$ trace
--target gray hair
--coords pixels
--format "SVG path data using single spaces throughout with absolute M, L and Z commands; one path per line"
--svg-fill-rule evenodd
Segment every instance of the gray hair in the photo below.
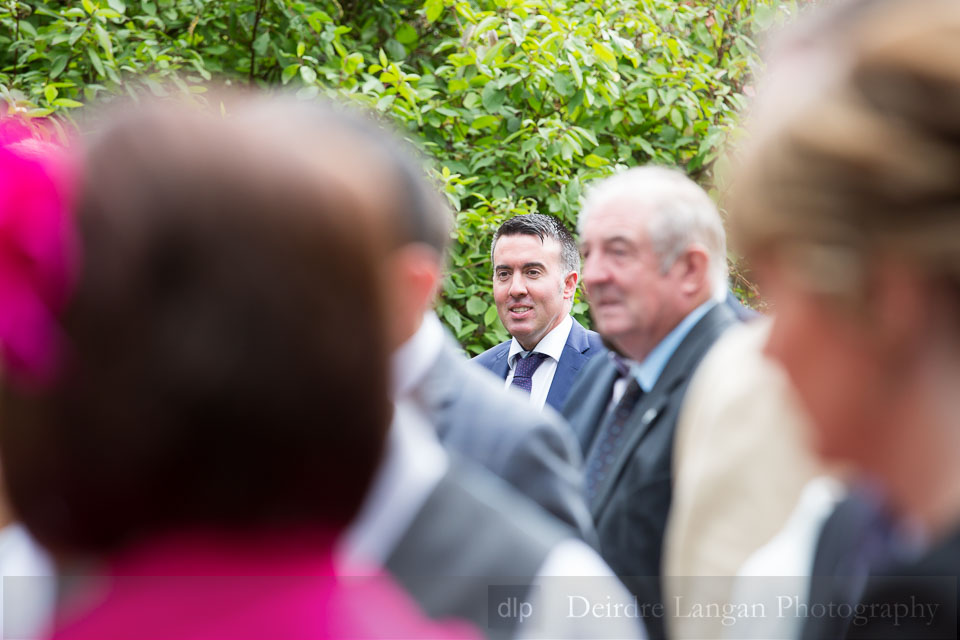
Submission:
M 712 298 L 720 302 L 726 297 L 728 288 L 728 269 L 726 253 L 726 237 L 722 221 L 715 205 L 705 191 L 680 171 L 655 166 L 633 168 L 599 182 L 589 190 L 578 220 L 578 230 L 581 235 L 585 224 L 593 211 L 615 200 L 627 199 L 650 213 L 646 228 L 654 251 L 660 260 L 661 271 L 666 272 L 690 244 L 696 242 L 703 244 L 708 253 Z

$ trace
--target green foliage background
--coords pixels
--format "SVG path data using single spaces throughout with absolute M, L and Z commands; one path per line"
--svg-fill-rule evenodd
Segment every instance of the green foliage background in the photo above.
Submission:
M 77 2 L 0 0 L 0 97 L 10 109 L 35 117 L 64 116 L 87 102 L 113 95 L 178 90 L 200 94 L 213 77 L 264 86 L 287 85 L 307 99 L 321 94 L 348 98 L 390 118 L 424 151 L 430 170 L 445 192 L 456 214 L 456 240 L 438 312 L 468 351 L 475 354 L 506 338 L 492 302 L 489 256 L 489 237 L 505 218 L 532 211 L 560 215 L 573 229 L 584 185 L 619 169 L 650 162 L 679 166 L 710 189 L 717 157 L 735 126 L 756 64 L 759 33 L 793 14 L 805 0 L 331 0 L 324 2 L 286 2 L 275 0 L 84 0 Z M 578 301 L 574 314 L 586 322 L 586 305 Z

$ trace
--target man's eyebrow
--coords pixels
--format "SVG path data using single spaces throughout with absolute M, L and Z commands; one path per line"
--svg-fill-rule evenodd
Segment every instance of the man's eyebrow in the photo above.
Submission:
M 527 262 L 520 266 L 521 270 L 526 269 L 532 268 L 536 268 L 545 269 L 545 264 L 541 262 Z M 512 267 L 508 265 L 497 265 L 494 267 L 494 271 L 505 270 L 512 270 Z
M 632 240 L 625 236 L 621 235 L 616 235 L 614 236 L 606 237 L 595 241 L 593 244 L 604 246 L 617 243 L 621 243 L 631 245 L 635 244 Z M 582 241 L 579 246 L 581 251 L 586 247 L 587 243 Z

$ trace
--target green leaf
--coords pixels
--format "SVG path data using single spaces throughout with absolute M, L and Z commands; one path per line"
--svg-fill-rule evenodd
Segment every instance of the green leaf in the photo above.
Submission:
M 652 158 L 656 155 L 656 151 L 652 145 L 646 140 L 642 138 L 638 137 L 634 141 L 648 156 Z
M 341 69 L 348 74 L 354 74 L 363 65 L 364 61 L 363 55 L 359 53 L 352 53 L 342 59 Z
M 112 9 L 121 14 L 125 13 L 126 9 L 126 5 L 124 0 L 108 0 L 108 4 Z
M 617 67 L 617 62 L 616 57 L 611 48 L 602 42 L 594 41 L 592 48 L 593 51 L 601 61 L 612 67 Z
M 471 129 L 481 129 L 490 127 L 490 128 L 498 126 L 499 122 L 499 118 L 494 115 L 483 115 L 474 119 L 471 125 Z
M 582 71 L 576 59 L 572 53 L 568 53 L 567 56 L 570 66 L 571 72 L 578 88 L 582 88 L 583 84 L 583 78 Z
M 59 98 L 53 101 L 54 105 L 67 108 L 75 108 L 84 106 L 83 103 L 71 99 L 65 98 Z
M 467 300 L 466 307 L 468 313 L 472 316 L 478 316 L 487 310 L 487 304 L 479 298 L 474 295 Z
M 553 76 L 553 84 L 558 94 L 564 97 L 570 97 L 574 92 L 574 84 L 571 80 L 571 78 L 564 74 L 560 73 L 555 73 Z
M 264 56 L 265 55 L 270 42 L 270 36 L 269 32 L 265 31 L 254 40 L 253 47 L 255 53 L 260 56 Z
M 445 306 L 443 310 L 443 318 L 455 333 L 459 332 L 462 326 L 462 318 L 452 306 Z
M 385 53 L 382 48 L 379 51 L 379 60 L 382 67 L 385 68 L 388 66 L 388 60 Z
M 385 42 L 384 47 L 392 60 L 403 60 L 407 55 L 406 48 L 399 42 L 395 39 L 391 38 Z
M 55 58 L 50 71 L 50 78 L 53 79 L 57 78 L 64 70 L 70 58 L 69 54 L 65 53 Z
M 288 84 L 297 73 L 300 67 L 300 63 L 295 63 L 290 65 L 289 65 L 283 69 L 281 79 L 284 85 Z
M 99 44 L 101 48 L 106 54 L 108 60 L 113 60 L 113 48 L 111 40 L 102 25 L 96 23 L 93 28 Z
M 47 86 L 44 90 L 44 95 L 47 102 L 53 102 L 57 97 L 59 92 L 57 88 L 53 86 Z
M 424 5 L 425 15 L 428 22 L 431 23 L 435 22 L 440 16 L 444 9 L 444 0 L 426 0 Z
M 490 112 L 497 112 L 506 100 L 506 92 L 502 90 L 498 90 L 496 86 L 493 82 L 488 82 L 481 93 L 481 98 L 484 109 Z
M 82 0 L 81 3 L 83 8 L 88 15 L 92 15 L 96 9 L 95 5 L 89 0 Z
M 772 26 L 777 16 L 777 8 L 774 6 L 766 6 L 762 5 L 757 7 L 754 13 L 753 19 L 757 28 L 762 31 L 767 29 Z
M 608 160 L 594 154 L 588 154 L 584 159 L 585 164 L 589 167 L 594 168 L 598 168 L 609 164 Z
M 302 58 L 305 52 L 306 48 L 306 47 L 305 43 L 301 41 L 302 42 L 298 42 L 297 47 L 297 52 L 296 54 L 298 58 Z
M 299 71 L 301 78 L 305 84 L 310 85 L 314 84 L 317 78 L 316 72 L 313 68 L 306 66 L 300 66 Z
M 87 46 L 87 52 L 90 60 L 95 69 L 100 76 L 106 76 L 102 61 L 98 53 L 92 46 Z
M 324 24 L 332 23 L 333 21 L 331 17 L 326 12 L 318 10 L 308 15 L 306 19 L 311 29 L 318 33 L 322 32 L 324 29 Z
M 414 27 L 407 23 L 403 23 L 398 28 L 393 37 L 400 43 L 406 45 L 411 45 L 416 42 L 419 38 L 417 31 Z
M 494 304 L 488 305 L 488 307 L 484 315 L 484 324 L 489 326 L 497 322 L 498 316 L 497 308 Z
M 681 114 L 678 109 L 675 108 L 670 110 L 670 119 L 674 126 L 679 130 L 683 130 L 683 119 Z

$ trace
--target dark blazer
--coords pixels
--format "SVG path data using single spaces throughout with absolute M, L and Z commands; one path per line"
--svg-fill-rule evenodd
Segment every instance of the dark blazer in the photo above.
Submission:
M 546 399 L 546 404 L 558 411 L 562 409 L 566 399 L 580 370 L 592 357 L 606 350 L 598 333 L 586 329 L 574 319 L 573 324 L 565 345 Z M 509 369 L 508 356 L 512 340 L 508 340 L 475 357 L 473 361 L 488 369 L 501 379 L 506 379 Z
M 577 534 L 590 544 L 596 544 L 596 536 L 583 494 L 582 460 L 577 442 L 568 424 L 554 410 L 537 411 L 518 394 L 503 390 L 501 381 L 473 364 L 448 340 L 424 379 L 418 385 L 413 398 L 433 424 L 444 447 L 487 468 L 551 514 L 574 529 Z
M 804 640 L 829 638 L 958 638 L 958 575 L 960 571 L 960 527 L 915 558 L 884 562 L 880 560 L 870 576 L 862 577 L 862 568 L 856 560 L 863 555 L 864 541 L 877 526 L 874 510 L 854 494 L 838 504 L 821 529 L 815 552 L 807 601 L 810 606 L 820 605 L 838 607 L 843 604 L 860 607 L 861 616 L 826 615 L 805 617 L 800 638 Z M 893 611 L 897 605 L 906 615 L 894 618 L 884 614 L 884 607 Z
M 685 392 L 694 371 L 706 352 L 724 330 L 736 322 L 732 311 L 726 304 L 717 304 L 691 330 L 671 357 L 653 389 L 642 397 L 634 409 L 626 428 L 629 434 L 624 446 L 618 453 L 608 478 L 599 488 L 593 503 L 589 505 L 599 535 L 601 555 L 638 599 L 639 604 L 655 605 L 662 603 L 660 579 L 662 544 L 672 493 L 672 460 L 675 426 Z M 618 373 L 610 358 L 594 358 L 585 366 L 566 403 L 564 413 L 580 439 L 583 452 L 589 451 L 598 426 L 605 414 Z M 651 638 L 663 637 L 663 615 L 645 619 Z

